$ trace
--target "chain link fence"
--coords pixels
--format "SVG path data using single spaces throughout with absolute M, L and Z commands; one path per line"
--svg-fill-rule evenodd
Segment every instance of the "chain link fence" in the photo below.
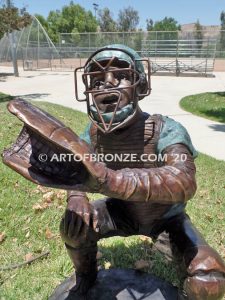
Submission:
M 76 59 L 80 59 L 80 65 L 88 58 L 91 53 L 99 48 L 109 44 L 124 44 L 136 50 L 141 57 L 148 57 L 151 61 L 153 73 L 174 73 L 178 75 L 185 72 L 192 73 L 207 74 L 213 71 L 215 59 L 216 55 L 224 57 L 225 50 L 221 46 L 221 36 L 222 32 L 208 31 L 192 32 L 194 31 L 175 31 L 167 32 L 163 31 L 147 32 L 142 31 L 138 32 L 124 32 L 102 33 L 77 33 L 71 34 L 65 33 L 61 33 L 58 47 L 57 48 L 61 56 L 65 61 L 69 62 L 72 58 Z
M 15 33 L 15 41 L 17 52 L 17 57 L 21 65 L 27 70 L 45 69 L 54 70 L 72 70 L 83 65 L 88 57 L 96 50 L 108 44 L 124 44 L 136 50 L 141 57 L 147 57 L 150 59 L 153 73 L 172 73 L 179 75 L 182 73 L 196 73 L 206 75 L 212 73 L 215 63 L 215 59 L 225 59 L 225 31 L 212 30 L 204 31 L 173 31 L 169 32 L 161 31 L 154 31 L 146 32 L 142 31 L 136 32 L 116 32 L 78 33 L 60 33 L 58 45 L 54 45 L 41 25 L 35 17 L 34 20 L 30 26 L 21 31 Z M 10 46 L 6 35 L 0 42 L 0 64 L 10 63 L 11 59 Z

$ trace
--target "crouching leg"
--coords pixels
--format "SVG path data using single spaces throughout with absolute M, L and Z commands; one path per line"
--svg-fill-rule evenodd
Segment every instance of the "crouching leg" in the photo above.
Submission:
M 198 231 L 191 222 L 188 216 L 184 212 L 172 219 L 168 226 L 169 235 L 175 253 L 179 254 L 182 259 L 184 270 L 184 283 L 183 287 L 184 291 L 184 298 L 191 300 L 217 300 L 222 299 L 225 292 L 225 265 L 222 259 L 214 249 L 210 247 Z
M 78 295 L 86 294 L 88 290 L 95 282 L 97 275 L 97 264 L 96 260 L 98 235 L 98 213 L 89 201 L 85 193 L 74 191 L 70 191 L 68 194 L 68 201 L 66 210 L 60 224 L 60 232 L 68 253 L 71 259 L 75 269 L 75 281 L 69 293 L 80 294 Z
M 115 230 L 114 225 L 106 205 L 105 199 L 96 201 L 89 203 L 88 199 L 85 193 L 74 191 L 70 191 L 68 194 L 68 204 L 60 225 L 60 232 L 68 253 L 74 265 L 76 277 L 75 283 L 69 292 L 78 295 L 78 299 L 84 299 L 79 295 L 85 295 L 95 282 L 97 275 L 97 262 L 96 258 L 97 250 L 97 241 L 108 233 Z M 76 299 L 75 295 L 73 299 Z

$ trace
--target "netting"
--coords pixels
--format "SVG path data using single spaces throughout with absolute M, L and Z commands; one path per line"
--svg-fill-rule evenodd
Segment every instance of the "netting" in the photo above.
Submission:
M 25 28 L 20 31 L 13 31 L 11 34 L 11 40 L 9 34 L 5 34 L 3 38 L 0 41 L 0 63 L 3 65 L 11 65 L 12 58 L 11 51 L 11 47 L 15 47 L 17 56 L 18 65 L 23 66 L 25 70 L 33 70 L 43 68 L 52 68 L 52 64 L 63 64 L 58 51 L 55 46 L 52 42 L 45 30 L 40 23 L 37 18 L 33 17 L 32 22 L 29 26 Z

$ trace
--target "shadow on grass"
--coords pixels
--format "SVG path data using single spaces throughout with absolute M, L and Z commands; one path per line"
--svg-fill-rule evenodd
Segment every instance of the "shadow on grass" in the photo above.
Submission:
M 0 103 L 7 102 L 13 99 L 13 97 L 9 95 L 3 94 L 0 93 Z
M 33 94 L 17 95 L 16 97 L 26 100 L 30 100 L 41 99 L 51 94 L 47 93 L 35 93 Z
M 217 110 L 212 109 L 208 110 L 200 110 L 200 112 L 209 117 L 213 117 L 217 118 L 218 122 L 220 122 L 225 123 L 225 108 L 221 108 Z
M 4 94 L 1 94 L 0 92 L 0 103 L 6 102 L 12 100 L 14 98 L 20 98 L 24 100 L 34 100 L 41 99 L 51 94 L 47 93 L 39 93 L 29 94 L 13 96 L 8 95 Z
M 140 241 L 140 242 L 135 243 L 128 246 L 126 243 L 121 242 L 109 245 L 99 245 L 100 253 L 101 251 L 104 257 L 100 260 L 101 266 L 108 262 L 110 262 L 112 268 L 135 268 L 135 263 L 142 260 L 147 261 L 149 265 L 143 270 L 158 277 L 166 281 L 171 283 L 176 286 L 180 286 L 181 282 L 177 275 L 177 264 L 172 260 L 168 260 L 165 255 L 160 252 L 153 247 L 152 248 L 152 244 Z
M 214 92 L 211 94 L 215 94 L 219 96 L 225 97 L 225 92 Z

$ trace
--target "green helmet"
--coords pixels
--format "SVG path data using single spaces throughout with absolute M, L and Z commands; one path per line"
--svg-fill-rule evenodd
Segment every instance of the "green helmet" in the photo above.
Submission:
M 144 73 L 144 67 L 140 57 L 138 53 L 131 48 L 127 46 L 120 44 L 112 44 L 104 47 L 100 49 L 96 55 L 92 56 L 92 59 L 94 59 L 97 61 L 109 60 L 111 57 L 115 56 L 119 60 L 127 62 L 129 64 L 135 63 L 135 69 L 140 73 Z M 123 50 L 125 51 L 120 51 Z

